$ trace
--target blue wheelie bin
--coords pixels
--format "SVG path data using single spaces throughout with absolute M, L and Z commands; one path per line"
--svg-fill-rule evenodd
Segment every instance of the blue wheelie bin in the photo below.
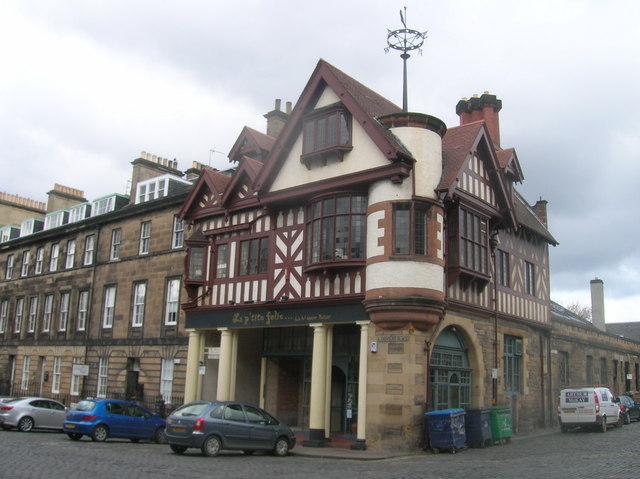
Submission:
M 426 413 L 427 430 L 429 439 L 429 444 L 433 452 L 437 453 L 444 449 L 454 453 L 459 449 L 464 448 L 466 444 L 465 421 L 465 413 L 464 409 L 457 408 L 435 411 Z
M 491 417 L 489 408 L 472 408 L 465 410 L 465 420 L 466 440 L 468 447 L 484 447 L 488 445 L 492 445 Z

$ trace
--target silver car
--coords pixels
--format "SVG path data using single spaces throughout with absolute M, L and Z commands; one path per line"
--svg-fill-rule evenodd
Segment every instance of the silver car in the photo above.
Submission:
M 253 405 L 237 402 L 220 402 L 196 401 L 182 406 L 174 411 L 167 420 L 166 436 L 171 449 L 176 453 L 181 454 L 189 448 L 199 448 L 205 456 L 216 456 L 223 449 L 243 450 L 246 454 L 252 454 L 255 450 L 271 451 L 278 456 L 285 456 L 295 447 L 296 437 L 290 428 L 276 419 L 265 411 Z
M 66 417 L 67 408 L 61 403 L 51 399 L 38 397 L 14 398 L 0 404 L 0 426 L 4 429 L 9 429 L 16 427 L 19 431 L 26 432 L 30 431 L 35 428 L 62 430 L 64 421 Z

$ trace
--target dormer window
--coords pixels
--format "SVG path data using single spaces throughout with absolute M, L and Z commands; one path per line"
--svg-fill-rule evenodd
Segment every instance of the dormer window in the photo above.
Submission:
M 46 230 L 58 227 L 64 225 L 67 221 L 69 215 L 68 211 L 64 210 L 61 210 L 47 214 L 45 218 L 44 229 Z
M 304 119 L 303 130 L 303 153 L 300 159 L 308 168 L 313 160 L 320 159 L 325 163 L 329 158 L 335 158 L 341 161 L 345 152 L 352 150 L 351 137 L 351 116 L 342 104 L 337 104 L 317 110 Z

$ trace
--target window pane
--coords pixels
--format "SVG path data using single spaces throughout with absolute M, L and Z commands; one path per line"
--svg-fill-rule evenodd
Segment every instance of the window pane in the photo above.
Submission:
M 394 226 L 394 243 L 393 254 L 408 254 L 410 251 L 409 235 L 410 231 L 409 225 L 410 215 L 410 205 L 408 204 L 398 204 L 394 205 L 394 214 L 393 218 Z
M 338 216 L 336 219 L 336 228 L 335 259 L 345 259 L 349 257 L 349 216 Z
M 333 259 L 334 228 L 333 217 L 322 220 L 322 252 L 323 250 L 322 259 L 325 260 L 329 260 Z
M 193 247 L 190 249 L 189 260 L 189 279 L 202 279 L 203 277 L 204 248 L 200 247 Z

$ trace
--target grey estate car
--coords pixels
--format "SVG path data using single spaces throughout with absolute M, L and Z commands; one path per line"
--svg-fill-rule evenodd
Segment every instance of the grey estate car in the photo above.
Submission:
M 285 456 L 295 447 L 296 437 L 291 429 L 265 411 L 255 406 L 239 402 L 224 402 L 196 401 L 184 405 L 174 411 L 167 420 L 166 437 L 171 448 L 175 453 L 182 454 L 189 448 L 200 448 L 204 456 L 216 456 L 223 449 L 243 450 L 248 455 L 258 450 L 271 451 L 278 456 Z

